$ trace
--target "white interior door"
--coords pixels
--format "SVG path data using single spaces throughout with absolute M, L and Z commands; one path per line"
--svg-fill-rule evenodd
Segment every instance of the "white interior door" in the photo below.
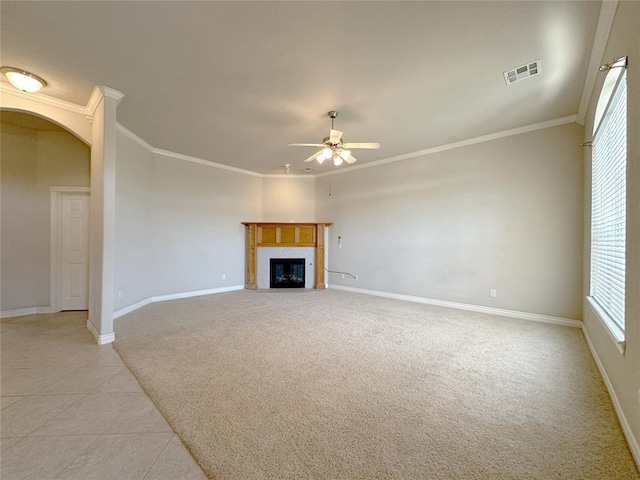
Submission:
M 60 228 L 60 310 L 88 310 L 89 242 L 89 204 L 90 200 L 89 193 L 81 192 L 63 193 L 61 197 Z

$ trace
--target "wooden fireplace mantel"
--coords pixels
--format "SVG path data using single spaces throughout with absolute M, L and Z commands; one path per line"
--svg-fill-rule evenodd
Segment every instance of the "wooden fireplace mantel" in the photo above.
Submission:
M 324 272 L 325 245 L 324 247 L 325 228 L 333 224 L 328 222 L 312 223 L 308 222 L 302 223 L 290 222 L 284 223 L 242 222 L 246 227 L 245 289 L 257 289 L 257 247 L 313 247 L 315 251 L 315 268 L 314 289 L 325 289 Z

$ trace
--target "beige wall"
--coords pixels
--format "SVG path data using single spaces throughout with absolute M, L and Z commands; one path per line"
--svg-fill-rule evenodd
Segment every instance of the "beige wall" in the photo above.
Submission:
M 89 186 L 90 148 L 73 135 L 65 131 L 40 131 L 0 122 L 2 140 L 1 145 L 1 267 L 1 311 L 23 308 L 48 307 L 50 301 L 50 186 Z
M 39 252 L 38 239 L 33 230 L 35 226 L 32 219 L 37 208 L 36 194 L 37 132 L 10 125 L 0 124 L 1 144 L 1 217 L 0 234 L 1 256 L 0 260 L 1 284 L 0 307 L 3 311 L 40 305 L 40 285 L 42 278 L 46 273 L 41 267 L 37 257 L 44 252 Z
M 301 177 L 263 177 L 262 182 L 262 222 L 281 222 L 285 221 L 312 222 L 316 221 L 315 212 L 315 199 L 314 188 L 315 182 L 313 177 L 299 178 Z M 246 219 L 250 221 L 254 219 Z
M 628 56 L 627 82 L 628 88 L 628 126 L 627 218 L 626 307 L 626 350 L 624 354 L 620 352 L 588 303 L 584 301 L 584 317 L 585 331 L 593 345 L 596 354 L 603 367 L 621 409 L 621 422 L 631 436 L 630 440 L 636 459 L 640 463 L 640 365 L 640 84 L 640 1 L 621 1 L 618 7 L 603 60 L 607 62 L 622 56 Z M 589 292 L 589 255 L 588 244 L 590 233 L 590 184 L 591 150 L 586 149 L 584 155 L 586 177 L 585 186 L 585 240 L 586 244 L 584 260 L 584 298 Z M 585 140 L 591 140 L 594 113 L 605 74 L 599 75 L 588 110 Z
M 583 202 L 582 127 L 576 124 L 567 124 L 412 159 L 319 178 L 316 185 L 317 217 L 334 223 L 330 230 L 329 253 L 330 269 L 350 272 L 359 276 L 358 280 L 331 275 L 329 283 L 359 288 L 573 319 L 581 319 Z M 496 298 L 489 298 L 490 289 L 498 290 Z M 337 249 L 338 235 L 343 248 Z
M 153 169 L 153 155 L 147 150 L 123 135 L 118 134 L 116 138 L 117 155 L 116 166 L 116 193 L 114 289 L 114 310 L 153 296 L 153 265 L 152 256 L 149 246 L 152 240 L 150 220 L 151 200 L 151 177 Z
M 244 284 L 245 226 L 240 222 L 259 218 L 261 214 L 261 181 L 260 177 L 190 162 L 150 152 L 119 132 L 117 139 L 115 284 L 115 310 L 155 296 L 222 288 Z

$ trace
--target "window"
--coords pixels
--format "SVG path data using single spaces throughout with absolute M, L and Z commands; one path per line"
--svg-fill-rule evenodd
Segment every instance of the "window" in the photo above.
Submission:
M 626 175 L 627 153 L 627 116 L 626 57 L 608 67 L 608 73 L 596 109 L 592 147 L 591 245 L 590 300 L 604 321 L 616 335 L 618 341 L 623 341 L 625 324 L 625 271 L 626 249 Z

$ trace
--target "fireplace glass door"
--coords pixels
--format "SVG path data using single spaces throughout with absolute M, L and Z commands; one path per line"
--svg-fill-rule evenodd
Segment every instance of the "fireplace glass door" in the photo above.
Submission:
M 270 288 L 305 288 L 305 259 L 294 259 L 290 258 L 282 259 L 272 258 L 270 261 Z

